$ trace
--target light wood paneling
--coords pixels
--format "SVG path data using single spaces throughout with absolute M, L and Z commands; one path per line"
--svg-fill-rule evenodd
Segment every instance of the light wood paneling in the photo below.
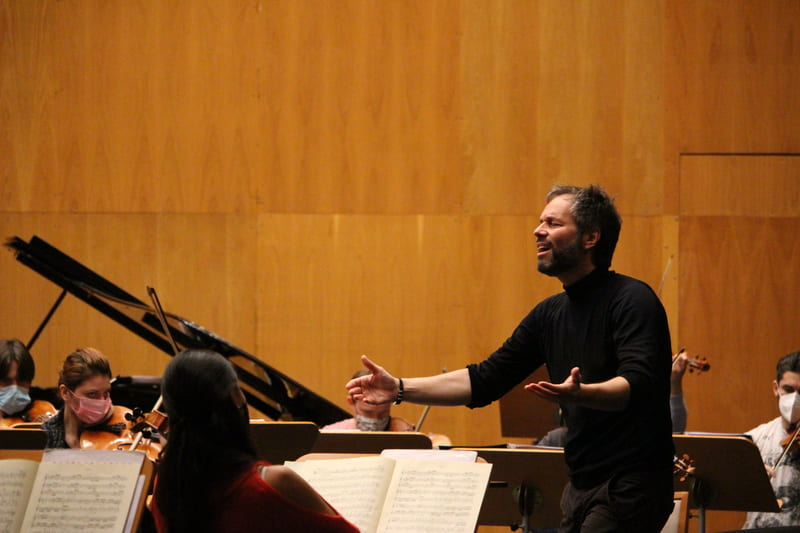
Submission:
M 396 375 L 425 375 L 460 368 L 495 349 L 529 309 L 531 300 L 546 294 L 547 283 L 534 271 L 535 251 L 531 217 L 475 218 L 456 217 L 318 216 L 262 216 L 259 226 L 259 325 L 259 344 L 262 358 L 285 358 L 287 372 L 319 386 L 320 392 L 344 405 L 344 383 L 360 365 L 358 358 L 364 352 Z M 446 433 L 456 442 L 496 441 L 500 436 L 496 413 L 486 409 L 466 416 L 464 409 L 434 409 L 426 423 L 427 429 Z M 420 407 L 400 406 L 398 413 L 416 422 Z M 534 258 L 528 262 L 513 260 L 520 255 Z M 439 427 L 439 417 L 448 422 Z
M 637 213 L 657 214 L 662 173 L 661 136 L 648 133 L 660 123 L 660 4 L 525 2 L 337 2 L 200 3 L 184 1 L 144 6 L 127 2 L 8 2 L 0 15 L 10 32 L 0 45 L 2 87 L 0 134 L 4 155 L 0 163 L 9 184 L 0 193 L 6 210 L 58 212 L 132 212 L 446 214 L 531 214 L 552 182 L 600 181 L 630 197 Z
M 471 167 L 465 208 L 472 213 L 525 213 L 536 209 L 549 186 L 556 182 L 600 182 L 626 197 L 627 208 L 637 214 L 653 215 L 660 211 L 663 172 L 662 139 L 659 132 L 662 120 L 661 37 L 662 12 L 660 3 L 584 2 L 470 2 L 464 16 L 463 74 L 466 147 Z
M 3 189 L 3 205 L 10 210 L 68 212 L 172 212 L 176 211 L 229 212 L 252 211 L 255 207 L 255 183 L 267 173 L 260 155 L 265 135 L 257 111 L 265 95 L 259 94 L 256 74 L 263 69 L 244 50 L 253 50 L 259 14 L 254 6 L 230 2 L 207 4 L 188 1 L 147 5 L 127 2 L 31 2 L 4 2 L 1 26 L 8 29 L 0 45 L 3 96 L 0 105 L 6 148 L 2 166 L 10 186 Z
M 704 155 L 686 155 L 681 158 L 680 211 L 681 216 L 743 216 L 761 218 L 788 217 L 800 217 L 800 155 L 763 155 L 722 156 Z
M 404 213 L 459 212 L 462 201 L 465 163 L 459 138 L 461 87 L 459 83 L 460 21 L 461 2 L 305 2 L 283 1 L 263 5 L 268 14 L 261 29 L 269 37 L 264 41 L 265 63 L 261 79 L 265 94 L 264 111 L 260 111 L 267 136 L 265 155 L 269 164 L 268 175 L 258 183 L 259 210 L 263 212 L 294 213 Z
M 680 343 L 692 353 L 707 357 L 712 366 L 708 374 L 684 378 L 684 393 L 689 410 L 688 429 L 696 431 L 745 432 L 779 415 L 771 387 L 778 358 L 800 347 L 800 337 L 796 329 L 797 296 L 800 292 L 800 248 L 795 237 L 800 220 L 797 203 L 800 186 L 797 181 L 799 158 L 775 156 L 685 156 L 681 158 L 680 275 L 679 279 L 680 323 Z M 713 513 L 708 520 L 718 530 L 731 529 L 742 525 L 744 513 Z
M 800 90 L 800 48 L 797 41 L 800 30 L 800 4 L 791 0 L 764 2 L 749 0 L 718 2 L 711 0 L 695 0 L 690 2 L 674 1 L 669 3 L 666 20 L 667 79 L 670 84 L 670 93 L 681 112 L 669 115 L 679 139 L 679 151 L 684 152 L 748 153 L 775 153 L 800 152 L 800 131 L 789 117 L 800 116 L 800 103 L 795 96 Z
M 689 383 L 717 386 L 719 394 L 707 394 L 691 389 L 687 394 L 691 413 L 688 427 L 695 430 L 739 432 L 748 430 L 779 415 L 771 389 L 777 360 L 787 353 L 800 348 L 800 338 L 796 326 L 797 295 L 800 291 L 797 272 L 792 266 L 800 260 L 800 246 L 794 237 L 798 224 L 798 219 L 776 219 L 691 217 L 682 221 L 681 236 L 682 267 L 681 272 L 682 332 L 684 344 L 710 359 L 713 384 L 703 376 Z

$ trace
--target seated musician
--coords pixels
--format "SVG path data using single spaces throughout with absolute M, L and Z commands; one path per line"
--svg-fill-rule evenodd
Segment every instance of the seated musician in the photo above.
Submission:
M 795 449 L 797 441 L 793 438 L 800 422 L 800 351 L 795 351 L 781 358 L 776 365 L 776 379 L 771 384 L 780 416 L 747 432 L 759 449 L 780 506 L 780 513 L 759 512 L 749 512 L 743 529 L 791 526 L 800 526 L 800 454 Z
M 96 349 L 88 347 L 79 349 L 67 356 L 59 373 L 58 392 L 64 404 L 61 410 L 41 426 L 47 433 L 47 448 L 109 448 L 113 441 L 124 436 L 129 426 L 124 415 L 131 411 L 125 407 L 113 405 L 110 397 L 112 376 L 109 362 L 105 355 Z
M 35 366 L 33 358 L 23 343 L 16 339 L 0 341 L 0 427 L 12 427 L 18 424 L 43 422 L 57 412 L 51 402 L 39 399 L 33 400 L 30 395 L 31 384 L 35 375 Z
M 333 430 L 385 431 L 397 432 L 416 431 L 415 426 L 404 418 L 391 416 L 391 404 L 371 405 L 359 400 L 354 401 L 348 394 L 347 401 L 354 416 L 322 427 L 322 431 Z M 433 433 L 428 433 L 434 448 L 451 445 L 450 439 L 445 435 Z M 365 367 L 353 374 L 352 380 L 370 373 Z
M 217 353 L 209 350 L 186 350 L 175 356 L 166 367 L 162 380 L 162 397 L 169 423 L 168 439 L 161 456 L 151 508 L 158 532 L 202 531 L 234 533 L 255 531 L 284 532 L 309 531 L 339 533 L 357 533 L 358 529 L 340 515 L 300 476 L 285 466 L 274 466 L 257 459 L 250 432 L 248 407 L 232 363 Z

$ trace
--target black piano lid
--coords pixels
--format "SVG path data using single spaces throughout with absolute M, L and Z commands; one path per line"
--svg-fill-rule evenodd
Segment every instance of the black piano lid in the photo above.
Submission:
M 171 313 L 165 313 L 170 332 L 179 349 L 193 348 L 210 349 L 222 354 L 233 363 L 249 404 L 274 420 L 310 421 L 322 426 L 350 417 L 350 413 L 301 385 L 284 374 L 197 324 Z M 29 243 L 18 237 L 9 238 L 5 245 L 14 251 L 17 260 L 120 324 L 169 355 L 173 355 L 172 346 L 154 309 L 38 237 L 33 235 Z

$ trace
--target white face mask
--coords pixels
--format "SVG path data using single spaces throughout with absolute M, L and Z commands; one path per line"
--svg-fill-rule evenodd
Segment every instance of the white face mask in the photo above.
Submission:
M 793 393 L 779 395 L 779 409 L 783 418 L 791 424 L 797 423 L 800 418 L 800 397 L 797 392 Z
M 378 418 L 371 418 L 360 415 L 356 415 L 356 427 L 362 431 L 385 431 L 389 429 L 390 417 Z

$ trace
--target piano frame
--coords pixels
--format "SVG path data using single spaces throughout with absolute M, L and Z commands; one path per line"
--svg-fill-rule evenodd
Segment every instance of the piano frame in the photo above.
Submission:
M 99 311 L 170 356 L 174 355 L 172 345 L 154 309 L 37 236 L 33 236 L 29 242 L 17 237 L 11 237 L 4 244 L 15 253 L 17 260 L 63 289 L 61 293 L 28 344 L 29 349 L 44 329 L 67 294 L 71 294 Z M 170 333 L 179 349 L 211 349 L 228 358 L 234 365 L 243 391 L 250 405 L 274 420 L 311 421 L 320 427 L 352 416 L 349 412 L 315 393 L 276 369 L 197 324 L 172 313 L 165 313 Z

